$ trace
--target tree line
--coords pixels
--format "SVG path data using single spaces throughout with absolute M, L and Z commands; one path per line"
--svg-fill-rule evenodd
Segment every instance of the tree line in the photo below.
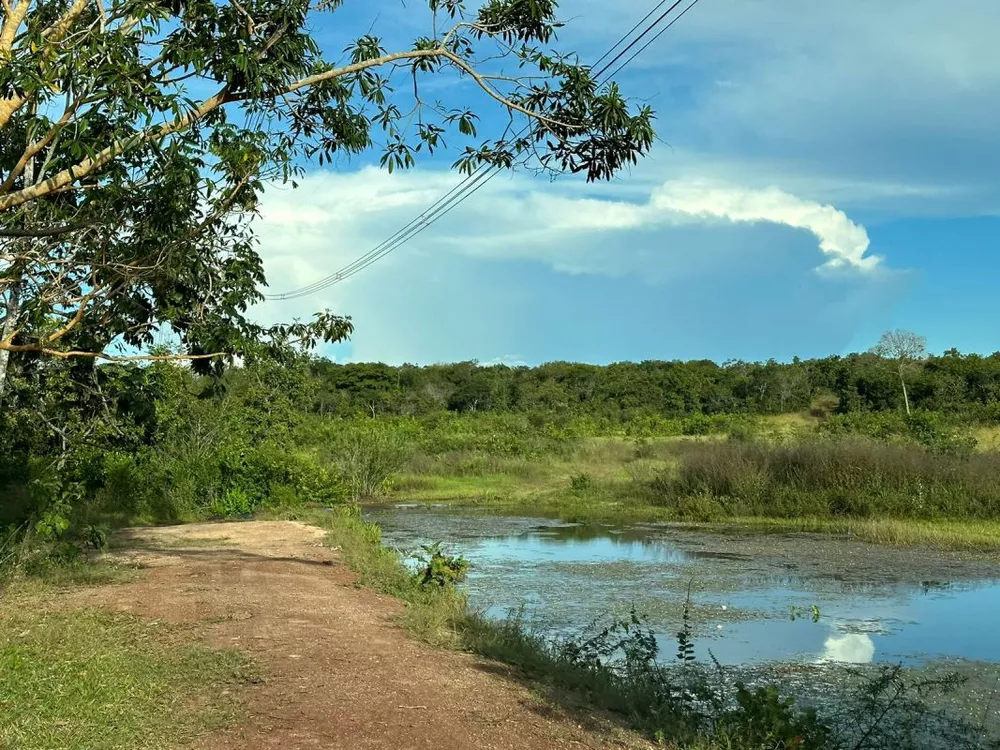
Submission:
M 1000 355 L 962 354 L 955 349 L 911 363 L 871 352 L 787 362 L 730 361 L 720 364 L 709 360 L 621 362 L 606 366 L 558 361 L 533 367 L 468 362 L 423 366 L 368 363 L 338 364 L 322 359 L 312 360 L 310 369 L 314 384 L 313 410 L 324 415 L 419 415 L 436 411 L 471 412 L 560 412 L 623 419 L 647 412 L 669 417 L 731 413 L 776 414 L 811 410 L 819 414 L 905 410 L 908 402 L 912 409 L 958 413 L 980 422 L 1000 418 Z

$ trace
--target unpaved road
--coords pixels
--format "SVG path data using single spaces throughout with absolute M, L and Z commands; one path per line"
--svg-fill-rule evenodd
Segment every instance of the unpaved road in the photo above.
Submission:
M 212 645 L 237 647 L 251 653 L 263 670 L 265 680 L 238 697 L 249 707 L 249 720 L 222 735 L 207 738 L 198 746 L 214 750 L 297 749 L 404 750 L 426 748 L 438 750 L 648 747 L 636 738 L 600 720 L 582 721 L 540 700 L 512 678 L 502 666 L 417 643 L 393 623 L 402 606 L 398 601 L 355 587 L 350 573 L 338 560 L 335 552 L 321 545 L 322 530 L 292 522 L 251 522 L 234 524 L 204 524 L 127 531 L 122 554 L 149 567 L 136 582 L 74 591 L 69 595 L 81 605 L 106 607 L 173 622 L 198 623 Z

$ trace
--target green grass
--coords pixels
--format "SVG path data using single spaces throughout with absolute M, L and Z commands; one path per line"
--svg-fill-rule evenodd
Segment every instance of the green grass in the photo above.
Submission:
M 990 552 L 1000 549 L 1000 523 L 990 508 L 1000 502 L 997 455 L 978 453 L 967 457 L 942 455 L 917 446 L 875 443 L 859 438 L 823 441 L 809 437 L 817 420 L 800 414 L 765 420 L 764 435 L 756 443 L 728 442 L 717 437 L 673 437 L 638 440 L 616 437 L 580 439 L 558 455 L 539 456 L 532 459 L 485 456 L 469 451 L 439 456 L 418 455 L 394 485 L 391 501 L 458 504 L 493 513 L 535 515 L 586 523 L 666 522 L 735 525 L 764 532 L 791 531 L 850 535 L 873 543 Z
M 252 668 L 244 655 L 232 650 L 212 650 L 186 642 L 181 633 L 167 625 L 103 611 L 40 612 L 23 600 L 7 603 L 0 612 L 0 746 L 24 750 L 109 750 L 121 748 L 158 750 L 188 743 L 209 731 L 223 727 L 240 715 L 240 706 L 225 694 L 227 686 L 236 686 L 252 676 Z
M 887 546 L 915 546 L 939 549 L 989 553 L 1000 551 L 1000 521 L 925 521 L 905 519 L 829 519 L 807 518 L 798 519 L 734 518 L 726 523 L 763 533 L 772 532 L 778 533 L 795 532 L 847 535 L 866 541 Z

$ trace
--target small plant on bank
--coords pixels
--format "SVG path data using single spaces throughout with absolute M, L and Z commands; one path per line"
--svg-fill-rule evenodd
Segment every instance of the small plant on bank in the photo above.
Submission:
M 469 563 L 464 557 L 451 555 L 445 552 L 441 541 L 431 544 L 422 546 L 423 554 L 418 559 L 422 566 L 419 575 L 422 586 L 428 586 L 447 587 L 463 581 L 468 571 Z
M 593 485 L 593 480 L 590 475 L 584 473 L 572 476 L 570 480 L 571 488 L 572 492 L 576 494 L 582 494 L 590 490 Z

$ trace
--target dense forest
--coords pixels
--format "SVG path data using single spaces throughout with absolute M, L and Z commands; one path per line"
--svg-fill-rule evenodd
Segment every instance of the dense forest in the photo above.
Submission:
M 729 361 L 721 365 L 711 361 L 650 361 L 602 366 L 557 361 L 536 367 L 481 365 L 474 362 L 420 367 L 409 365 L 394 367 L 381 364 L 337 364 L 321 359 L 311 364 L 316 390 L 314 410 L 325 415 L 418 415 L 446 409 L 455 412 L 547 412 L 581 414 L 622 420 L 638 414 L 653 413 L 668 417 L 733 413 L 776 414 L 812 409 L 843 412 L 898 410 L 904 408 L 900 380 L 894 363 L 868 353 L 786 363 Z M 916 409 L 967 414 L 971 419 L 989 421 L 1000 416 L 1000 353 L 984 356 L 952 350 L 913 366 L 906 376 L 910 400 Z

